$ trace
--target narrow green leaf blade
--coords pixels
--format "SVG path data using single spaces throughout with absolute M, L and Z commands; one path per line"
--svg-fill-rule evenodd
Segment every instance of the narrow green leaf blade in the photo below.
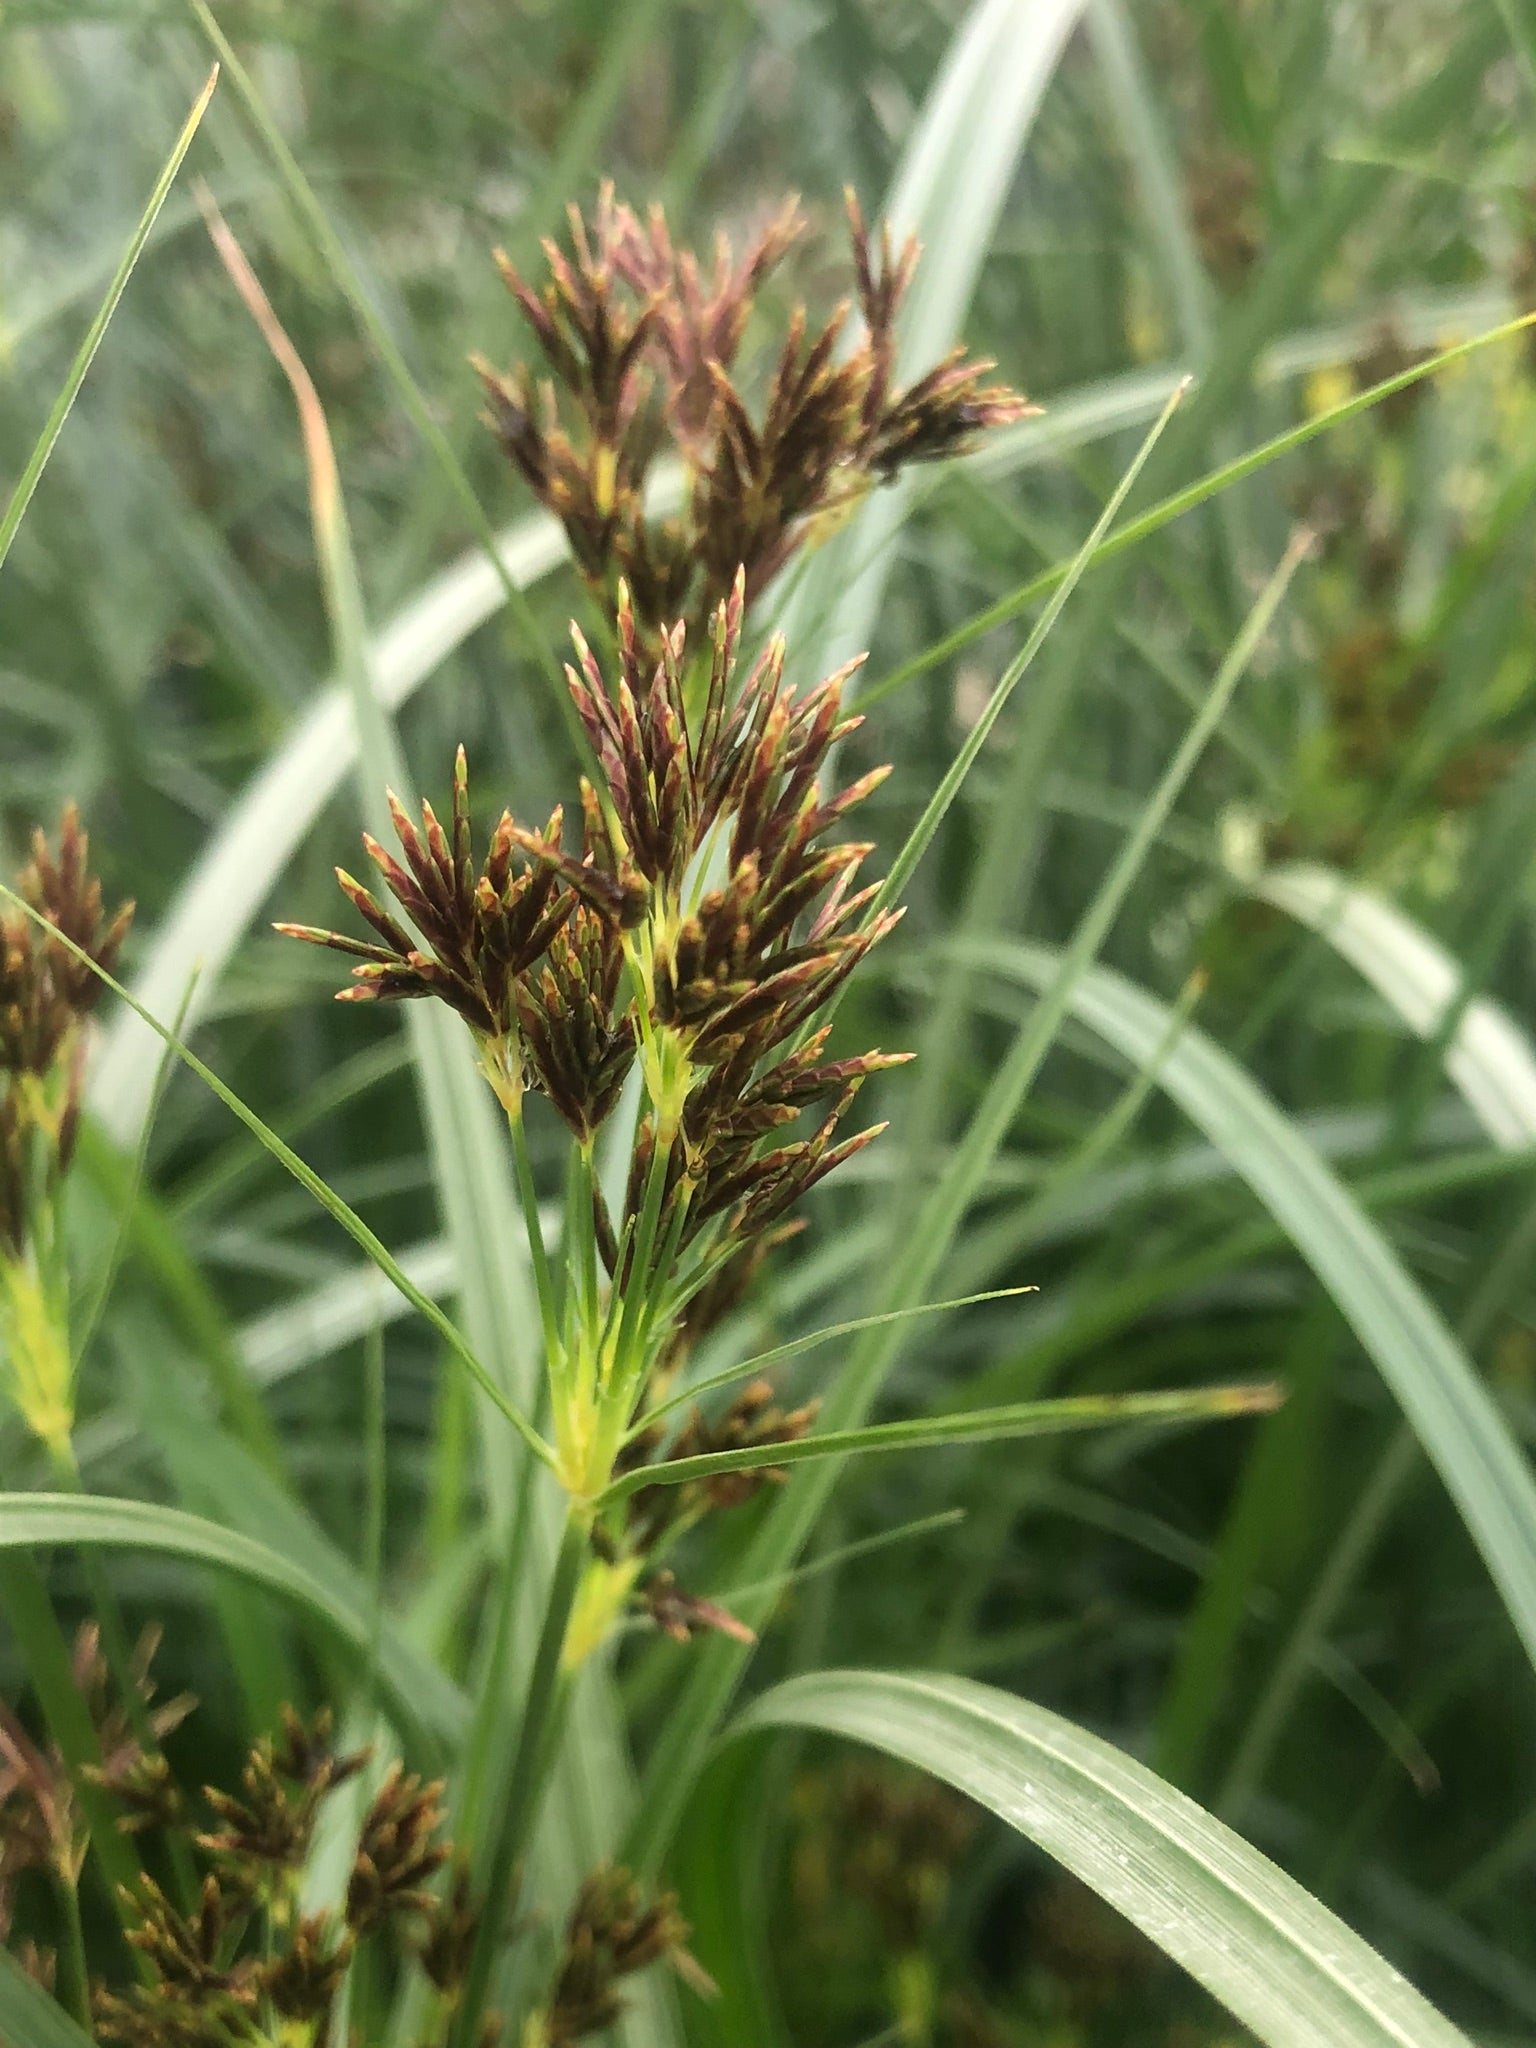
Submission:
M 1139 1394 L 1071 1397 L 1014 1404 L 819 1433 L 788 1442 L 758 1444 L 637 1467 L 623 1474 L 599 1498 L 598 1506 L 606 1506 L 650 1486 L 684 1484 L 732 1472 L 791 1466 L 822 1458 L 1009 1440 L 1131 1424 L 1168 1424 L 1265 1412 L 1277 1406 L 1278 1390 L 1270 1385 L 1239 1385 Z
M 106 331 L 209 104 L 220 73 L 215 65 L 191 110 L 154 187 L 42 430 L 0 519 L 0 565 L 4 561 L 30 501 Z
M 975 1799 L 1036 1843 L 1127 1917 L 1219 1999 L 1270 2048 L 1468 2048 L 1467 2039 L 1361 1939 L 1274 1864 L 1195 1804 L 1112 1745 L 1041 1708 L 976 1683 L 938 1675 L 835 1671 L 791 1679 L 752 1704 L 735 1728 L 811 1728 L 861 1741 L 922 1768 Z
M 0 1947 L 0 2038 L 11 2048 L 90 2048 L 90 2038 L 53 1999 L 36 1983 L 8 1951 Z
M 813 1330 L 703 1378 L 688 1382 L 670 1396 L 643 1411 L 631 1433 L 640 1434 L 668 1414 L 744 1378 L 756 1376 L 827 1344 L 872 1328 L 923 1317 L 948 1314 L 973 1306 L 1016 1298 L 1039 1291 L 1033 1285 L 987 1290 L 974 1294 L 856 1318 Z
M 1297 1128 L 1233 1059 L 1197 1028 L 1188 1026 L 1164 1061 L 1158 1082 L 1226 1155 L 1312 1267 L 1378 1369 L 1448 1489 L 1498 1588 L 1529 1657 L 1536 1665 L 1536 1479 L 1496 1404 L 1461 1346 L 1370 1219 Z M 1077 980 L 1070 997 L 1071 1014 L 1134 1062 L 1145 1062 L 1167 1035 L 1167 1006 L 1107 969 L 1093 968 Z M 1046 949 L 995 942 L 984 950 L 993 967 L 1036 991 L 1055 984 L 1059 957 Z

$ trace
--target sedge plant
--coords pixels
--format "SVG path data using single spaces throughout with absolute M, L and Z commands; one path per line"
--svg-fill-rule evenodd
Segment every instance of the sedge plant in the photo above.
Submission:
M 543 1377 L 537 1413 L 512 1416 L 530 1453 L 525 1482 L 557 1496 L 562 1535 L 524 1668 L 515 1745 L 486 1775 L 495 1809 L 462 1854 L 445 1839 L 448 1785 L 479 1761 L 448 1744 L 446 1782 L 381 1752 L 332 1740 L 347 1698 L 308 1723 L 290 1710 L 247 1751 L 236 1790 L 187 1791 L 162 1750 L 188 1705 L 153 1706 L 146 1649 L 98 1668 L 94 1633 L 75 1652 L 93 1757 L 5 1719 L 0 1814 L 36 1855 L 0 1858 L 0 1913 L 41 1867 L 60 1891 L 63 1957 L 23 1948 L 23 1965 L 101 2042 L 297 2048 L 388 2038 L 446 2048 L 563 2048 L 620 2020 L 630 1980 L 660 1961 L 708 1995 L 672 1894 L 610 1862 L 585 1870 L 568 1900 L 542 1900 L 528 1883 L 544 1797 L 585 1675 L 625 1632 L 754 1640 L 732 1603 L 688 1584 L 686 1537 L 777 1483 L 809 1455 L 1268 1407 L 1271 1389 L 1022 1404 L 974 1415 L 819 1434 L 815 1402 L 783 1399 L 757 1361 L 700 1377 L 698 1351 L 761 1287 L 808 1194 L 881 1134 L 854 1113 L 863 1090 L 908 1055 L 834 1040 L 832 1016 L 849 981 L 900 919 L 895 897 L 926 839 L 877 882 L 878 847 L 855 833 L 885 768 L 841 780 L 838 751 L 862 721 L 846 702 L 856 662 L 806 689 L 786 679 L 786 644 L 757 626 L 776 581 L 878 485 L 913 463 L 948 456 L 1029 408 L 960 350 L 905 388 L 895 381 L 894 323 L 917 251 L 871 240 L 851 199 L 856 304 L 817 327 L 792 310 L 760 402 L 743 363 L 759 291 L 800 231 L 787 206 L 739 261 L 722 242 L 708 263 L 674 246 L 659 212 L 642 222 L 605 189 L 537 289 L 502 261 L 547 373 L 479 365 L 496 438 L 566 536 L 599 623 L 576 627 L 566 682 L 586 761 L 575 828 L 557 807 L 535 826 L 502 809 L 477 833 L 465 748 L 458 748 L 446 807 L 390 805 L 398 849 L 364 839 L 377 883 L 337 871 L 358 926 L 345 932 L 284 920 L 279 931 L 353 961 L 343 1001 L 443 1003 L 467 1028 L 477 1069 L 504 1116 L 537 1306 Z M 75 1410 L 57 1194 L 79 1104 L 79 1023 L 111 972 L 128 916 L 106 917 L 71 813 L 55 856 L 41 840 L 6 923 L 5 1362 L 11 1399 L 66 1483 Z M 367 1227 L 194 1059 L 252 1130 L 403 1284 Z M 86 1953 L 91 1856 L 109 1879 L 130 1960 Z M 559 1198 L 539 1184 L 527 1123 L 540 1097 L 566 1138 Z M 658 517 L 652 485 L 663 461 L 682 477 L 680 509 Z M 781 1717 L 841 1730 L 826 1702 L 790 1698 Z M 545 1937 L 533 1970 L 506 1967 L 532 1927 Z M 1152 1814 L 1164 1790 L 1147 1777 L 1120 1796 Z M 1257 1900 L 1267 1879 L 1247 1850 L 1232 1865 Z
M 573 1673 L 636 1618 L 683 1643 L 701 1629 L 752 1638 L 728 1609 L 685 1589 L 669 1560 L 685 1532 L 786 1475 L 776 1459 L 811 1431 L 815 1403 L 786 1407 L 757 1373 L 710 1413 L 676 1395 L 692 1351 L 751 1291 L 772 1251 L 801 1227 L 797 1203 L 885 1128 L 851 1119 L 862 1085 L 907 1055 L 830 1046 L 832 1001 L 900 915 L 859 872 L 875 848 L 847 830 L 886 769 L 836 787 L 833 754 L 862 721 L 843 705 L 852 664 L 805 692 L 787 683 L 781 637 L 747 658 L 748 604 L 872 486 L 1027 410 L 960 350 L 906 390 L 893 382 L 893 325 L 917 252 L 871 242 L 849 197 L 862 334 L 844 348 L 845 306 L 808 340 L 805 310 L 793 312 L 758 420 L 731 376 L 759 287 L 802 228 L 791 203 L 738 264 L 722 240 L 710 270 L 672 243 L 659 210 L 643 225 L 604 188 L 591 224 L 572 210 L 572 255 L 547 244 L 550 282 L 537 293 L 502 259 L 551 376 L 481 371 L 500 442 L 567 531 L 578 567 L 615 622 L 606 661 L 576 628 L 567 685 L 589 755 L 577 837 L 556 810 L 535 830 L 503 811 L 477 854 L 464 749 L 458 751 L 446 824 L 424 803 L 419 824 L 390 796 L 400 858 L 367 837 L 381 894 L 338 871 L 367 937 L 284 922 L 278 930 L 355 958 L 346 1000 L 437 999 L 468 1025 L 479 1069 L 505 1114 L 539 1307 L 548 1435 L 523 1430 L 565 1501 L 565 1529 L 490 1864 L 436 1887 L 440 1787 L 390 1771 L 364 1820 L 343 1911 L 305 1915 L 297 1884 L 324 1802 L 364 1768 L 294 1717 L 250 1752 L 239 1795 L 204 1794 L 222 1827 L 198 1831 L 157 1747 L 130 1747 L 100 1786 L 126 1806 L 115 1828 L 161 1836 L 177 1882 L 131 1874 L 118 1899 L 140 1972 L 125 1988 L 92 1978 L 89 2017 L 103 2040 L 319 2042 L 329 2037 L 358 1944 L 394 1916 L 423 1926 L 414 1952 L 434 1987 L 439 2028 L 456 2046 L 503 2038 L 493 1975 Z M 76 816 L 67 812 L 56 858 L 40 836 L 5 926 L 4 1358 L 11 1399 L 67 1477 L 73 1378 L 56 1196 L 78 1118 L 82 1020 L 113 967 L 132 909 L 105 918 Z M 547 1992 L 518 2025 L 525 2048 L 581 2039 L 615 2018 L 620 1980 L 663 1956 L 689 1969 L 676 1908 L 608 1867 L 582 1885 Z M 570 1136 L 561 1227 L 547 1244 L 524 1121 L 530 1096 L 544 1096 Z M 56 1813 L 66 1762 L 43 1770 L 18 1723 L 6 1796 L 14 1813 Z M 657 523 L 646 510 L 647 470 L 666 449 L 687 475 L 684 515 Z M 54 1864 L 73 1900 L 85 1866 L 83 1839 L 56 1825 Z M 605 1137 L 627 1148 L 621 1200 L 610 1206 L 597 1152 Z M 79 1960 L 68 1998 L 85 2019 L 87 1967 Z M 10 1860 L 5 1898 L 28 1864 Z

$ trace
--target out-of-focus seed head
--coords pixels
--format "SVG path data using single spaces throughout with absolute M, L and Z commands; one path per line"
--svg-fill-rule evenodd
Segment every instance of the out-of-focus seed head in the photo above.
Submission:
M 461 1857 L 454 1865 L 452 1879 L 445 1891 L 436 1896 L 427 1912 L 427 1931 L 417 1951 L 423 1970 L 436 1989 L 447 1998 L 453 1998 L 467 1977 L 481 1916 L 474 1903 L 471 1875 L 467 1861 Z
M 177 1824 L 182 1812 L 179 1792 L 170 1779 L 163 1756 L 142 1747 L 139 1729 L 146 1726 L 156 1743 L 176 1728 L 193 1707 L 188 1695 L 158 1702 L 151 1671 L 160 1631 L 147 1628 L 129 1656 L 127 1675 L 139 1698 L 134 1710 L 117 1694 L 95 1624 L 83 1624 L 71 1647 L 70 1675 L 103 1759 L 83 1775 L 107 1792 L 119 1809 L 118 1825 L 126 1832 Z M 48 1870 L 73 1886 L 85 1861 L 89 1837 L 71 1770 L 55 1743 L 34 1741 L 13 1709 L 0 1701 L 0 1939 L 9 1925 L 17 1880 L 27 1870 Z
M 39 1223 L 36 1204 L 51 1197 L 71 1162 L 78 1125 L 85 1048 L 82 1027 L 99 1000 L 104 985 L 90 963 L 108 973 L 115 968 L 134 913 L 132 902 L 106 912 L 100 882 L 90 871 L 88 838 L 72 803 L 62 813 L 54 847 L 40 828 L 33 833 L 31 857 L 16 878 L 16 892 L 37 916 L 11 906 L 0 912 L 0 1255 L 21 1261 Z
M 44 1078 L 51 1072 L 79 1022 L 95 1008 L 104 986 L 91 967 L 19 910 L 10 908 L 0 918 L 0 1068 L 10 1075 Z M 101 884 L 89 870 L 89 842 L 72 803 L 62 812 L 55 851 L 40 827 L 33 835 L 31 859 L 17 878 L 17 893 L 57 931 L 108 973 L 114 967 L 133 917 L 134 905 L 125 903 L 109 916 L 104 912 Z
M 442 1781 L 426 1783 L 396 1765 L 392 1766 L 372 1805 L 363 1827 L 346 1897 L 346 1918 L 351 1931 L 361 1937 L 401 1914 L 431 1911 L 433 1902 L 427 1883 L 450 1858 L 451 1847 L 434 1839 L 443 1822 Z
M 255 1984 L 280 2017 L 310 2031 L 308 2037 L 322 2041 L 328 2032 L 335 2002 L 352 1959 L 355 1943 L 345 1931 L 338 1937 L 327 1912 L 300 1915 L 288 1932 L 284 1948 L 252 1972 Z
M 685 1593 L 669 1569 L 664 1568 L 652 1574 L 638 1589 L 639 1603 L 657 1628 L 675 1642 L 686 1643 L 701 1631 L 722 1634 L 737 1642 L 750 1644 L 756 1641 L 755 1632 L 720 1604 Z
M 771 1381 L 761 1377 L 742 1389 L 718 1416 L 711 1420 L 695 1407 L 661 1454 L 666 1462 L 712 1453 L 799 1441 L 810 1431 L 819 1406 L 814 1401 L 788 1411 L 779 1406 Z M 680 1486 L 646 1486 L 631 1495 L 626 1538 L 633 1553 L 648 1555 L 666 1537 L 712 1511 L 734 1507 L 754 1497 L 764 1487 L 783 1483 L 787 1473 L 781 1465 L 719 1474 Z
M 474 1922 L 464 1875 L 440 1898 L 430 1884 L 453 1850 L 439 1840 L 441 1784 L 426 1784 L 395 1766 L 387 1773 L 364 1818 L 342 1913 L 301 1911 L 298 1870 L 325 1798 L 364 1769 L 368 1752 L 338 1753 L 328 1709 L 307 1722 L 285 1707 L 280 1730 L 257 1741 L 246 1760 L 239 1798 L 208 1790 L 204 1795 L 223 1825 L 218 1832 L 193 1833 L 178 1795 L 166 1822 L 182 1848 L 212 1859 L 190 1904 L 177 1903 L 148 1878 L 124 1896 L 130 1940 L 145 1964 L 140 1980 L 126 1987 L 92 1984 L 92 2012 L 98 2038 L 130 2048 L 232 2048 L 235 2043 L 319 2043 L 330 2038 L 338 1993 L 361 1944 L 394 1930 L 399 1953 L 419 1952 L 434 1984 L 450 1995 L 460 1981 Z M 125 1793 L 111 1719 L 93 1709 L 108 1762 L 94 1780 L 122 1803 Z M 105 1683 L 94 1638 L 76 1647 L 77 1678 L 90 1703 Z M 453 2015 L 450 1997 L 422 2048 L 442 2048 Z M 135 1654 L 134 1669 L 145 1699 L 150 1641 Z M 151 1727 L 164 1730 L 179 1702 L 152 1711 Z M 0 1708 L 0 1759 L 9 1755 L 9 1722 Z M 425 1941 L 400 1924 L 424 1919 Z M 164 1758 L 156 1758 L 153 1781 L 166 1783 Z M 0 1880 L 0 1930 L 9 1896 Z M 138 1824 L 131 1806 L 123 1825 Z
M 331 1719 L 326 1710 L 308 1727 L 289 1708 L 285 1708 L 281 1736 L 259 1738 L 243 1767 L 239 1797 L 208 1786 L 204 1796 L 221 1826 L 198 1837 L 199 1846 L 230 1871 L 248 1872 L 257 1867 L 276 1872 L 298 1870 L 309 1851 L 322 1802 L 329 1792 L 358 1774 L 367 1762 L 367 1751 L 337 1756 L 330 1747 Z
M 634 1877 L 618 1866 L 605 1865 L 584 1882 L 570 1916 L 563 1952 L 550 1999 L 544 2013 L 544 2037 L 552 2048 L 561 2048 L 607 2030 L 623 2012 L 622 1981 L 662 1959 L 697 1982 L 703 1975 L 686 1951 L 688 1931 L 671 1894 L 661 1894 L 647 1901 Z

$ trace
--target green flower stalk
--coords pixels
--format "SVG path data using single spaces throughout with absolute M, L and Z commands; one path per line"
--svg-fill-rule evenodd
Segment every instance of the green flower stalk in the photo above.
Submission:
M 895 320 L 917 253 L 871 242 L 850 200 L 861 331 L 843 308 L 811 339 L 803 309 L 793 313 L 759 406 L 736 377 L 758 288 L 800 231 L 787 207 L 738 265 L 722 241 L 712 271 L 672 245 L 659 212 L 644 226 L 604 188 L 592 228 L 572 213 L 573 257 L 546 244 L 551 280 L 541 293 L 502 267 L 548 364 L 547 382 L 481 365 L 494 430 L 535 493 L 563 525 L 580 573 L 616 620 L 612 652 L 599 655 L 574 625 L 569 690 L 591 753 L 575 832 L 557 809 L 540 829 L 503 814 L 477 844 L 461 747 L 446 819 L 424 803 L 418 822 L 390 798 L 399 855 L 365 839 L 381 888 L 337 872 L 367 936 L 283 923 L 278 930 L 351 956 L 350 1001 L 443 1000 L 470 1028 L 480 1068 L 506 1114 L 542 1324 L 550 1441 L 536 1445 L 566 1493 L 565 1525 L 524 1690 L 522 1723 L 470 1873 L 476 1909 L 450 2048 L 476 2048 L 494 1987 L 497 1935 L 532 1835 L 575 1669 L 631 1617 L 683 1641 L 704 1628 L 748 1635 L 736 1618 L 678 1585 L 669 1554 L 687 1528 L 785 1476 L 771 1453 L 807 1433 L 814 1407 L 783 1408 L 758 1381 L 710 1413 L 688 1413 L 670 1392 L 692 1346 L 740 1299 L 773 1249 L 798 1228 L 801 1198 L 880 1134 L 851 1117 L 865 1081 L 906 1055 L 831 1053 L 829 1011 L 850 976 L 899 919 L 861 875 L 873 844 L 849 835 L 851 819 L 889 771 L 834 786 L 832 752 L 862 722 L 843 706 L 852 666 L 801 692 L 785 682 L 782 639 L 742 660 L 745 607 L 872 486 L 1029 409 L 959 351 L 907 389 L 895 383 Z M 621 1873 L 605 1873 L 581 1895 L 551 2000 L 529 2019 L 523 2048 L 551 2048 L 609 2024 L 619 1979 L 665 1952 L 679 1960 L 681 1932 L 663 1901 L 646 1907 Z M 556 1258 L 544 1241 L 525 1128 L 528 1095 L 543 1095 L 570 1135 L 563 1228 Z M 640 1483 L 649 1468 L 701 1451 L 768 1452 L 751 1470 L 678 1485 Z M 682 468 L 683 512 L 660 521 L 649 510 L 655 460 L 668 450 Z M 604 1132 L 628 1146 L 628 1170 L 612 1209 L 595 1165 Z

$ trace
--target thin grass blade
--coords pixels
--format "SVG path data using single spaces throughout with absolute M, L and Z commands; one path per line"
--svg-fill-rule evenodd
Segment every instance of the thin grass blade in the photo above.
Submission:
M 91 364 L 209 104 L 218 80 L 219 67 L 215 65 L 197 98 L 154 187 L 48 417 L 41 434 L 0 517 L 0 565 L 5 561 L 19 525 L 86 377 Z
M 1165 1425 L 1269 1412 L 1279 1404 L 1280 1390 L 1272 1385 L 1240 1385 L 1154 1393 L 1074 1397 L 1024 1403 L 820 1433 L 791 1441 L 702 1454 L 638 1467 L 622 1475 L 599 1496 L 597 1507 L 606 1507 L 652 1486 L 686 1484 L 734 1472 L 784 1468 L 823 1458 L 1020 1439 L 1137 1424 Z

